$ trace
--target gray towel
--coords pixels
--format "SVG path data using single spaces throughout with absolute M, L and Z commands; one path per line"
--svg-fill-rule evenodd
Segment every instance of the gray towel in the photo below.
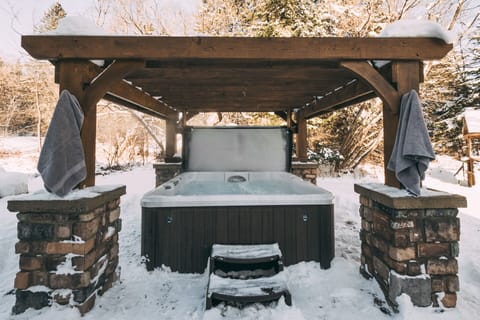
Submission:
M 421 108 L 421 104 L 416 90 L 412 90 L 403 95 L 401 100 L 399 120 L 394 147 L 387 168 L 395 173 L 397 178 L 409 193 L 415 196 L 420 196 L 420 181 L 423 180 L 430 161 L 435 159 L 435 155 L 431 145 Z
M 80 136 L 80 131 L 83 124 L 84 117 L 82 109 L 76 97 L 64 89 L 60 95 L 41 151 L 38 163 L 37 168 L 41 175 L 46 189 L 50 192 L 62 197 L 66 195 L 86 177 L 86 168 L 83 148 Z

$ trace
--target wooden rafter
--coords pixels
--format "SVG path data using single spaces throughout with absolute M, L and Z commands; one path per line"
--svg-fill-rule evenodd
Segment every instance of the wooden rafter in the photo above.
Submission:
M 176 116 L 177 112 L 168 106 L 132 84 L 124 80 L 123 77 L 133 70 L 139 69 L 144 63 L 140 61 L 118 61 L 113 63 L 104 70 L 97 66 L 91 63 L 89 76 L 92 80 L 89 83 L 86 94 L 86 99 L 93 102 L 103 98 L 110 101 L 163 119 L 172 118 Z
M 368 94 L 361 96 L 357 97 L 356 99 L 352 99 L 344 102 L 345 103 L 335 104 L 333 105 L 328 108 L 324 109 L 315 115 L 316 116 L 320 116 L 320 115 L 329 113 L 340 109 L 360 103 L 364 102 L 366 101 L 377 97 L 377 96 L 373 91 Z
M 241 97 L 233 98 L 231 97 L 227 99 L 220 97 L 216 99 L 202 100 L 190 100 L 186 101 L 182 99 L 179 100 L 166 98 L 161 100 L 170 105 L 175 106 L 176 109 L 180 111 L 197 112 L 219 112 L 220 109 L 223 112 L 263 112 L 282 111 L 289 108 L 299 108 L 313 100 L 313 96 L 297 97 L 270 98 L 267 96 L 262 97 L 257 97 L 247 98 Z
M 320 99 L 316 99 L 313 103 L 306 107 L 305 106 L 304 114 L 307 119 L 314 117 L 326 112 L 339 105 L 344 105 L 352 102 L 353 101 L 358 101 L 365 97 L 371 97 L 373 89 L 362 81 L 357 80 L 331 91 L 326 95 L 322 96 Z
M 118 103 L 122 104 L 128 107 L 135 105 L 134 109 L 138 109 L 140 111 L 144 111 L 162 119 L 175 118 L 177 114 L 177 112 L 162 102 L 156 99 L 142 90 L 123 80 L 121 80 L 112 85 L 108 91 L 108 94 L 117 98 Z

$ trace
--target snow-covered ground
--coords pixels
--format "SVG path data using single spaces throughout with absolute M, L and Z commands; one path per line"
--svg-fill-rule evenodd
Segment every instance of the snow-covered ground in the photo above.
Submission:
M 15 274 L 18 270 L 18 256 L 13 252 L 16 241 L 16 216 L 5 208 L 11 196 L 0 199 L 0 297 L 0 319 L 33 319 L 38 320 L 77 319 L 94 320 L 153 319 L 308 319 L 423 319 L 480 319 L 480 241 L 480 187 L 468 188 L 461 185 L 453 175 L 460 166 L 459 162 L 447 157 L 440 156 L 430 167 L 425 186 L 464 195 L 468 198 L 468 208 L 460 210 L 461 232 L 459 267 L 460 287 L 457 308 L 451 309 L 414 307 L 407 296 L 399 297 L 400 313 L 389 315 L 381 311 L 384 296 L 375 281 L 363 279 L 358 272 L 360 251 L 359 231 L 360 225 L 358 195 L 353 192 L 353 183 L 380 180 L 383 174 L 381 168 L 371 167 L 337 178 L 320 178 L 317 184 L 335 193 L 335 224 L 336 256 L 329 270 L 321 270 L 317 263 L 309 262 L 286 267 L 287 282 L 292 295 L 293 306 L 289 307 L 283 301 L 267 306 L 259 304 L 241 309 L 219 306 L 205 313 L 204 307 L 207 278 L 205 274 L 179 274 L 163 268 L 147 273 L 140 255 L 140 221 L 141 215 L 140 200 L 143 194 L 154 186 L 154 171 L 151 166 L 137 167 L 130 171 L 113 173 L 107 176 L 97 176 L 97 184 L 127 184 L 127 194 L 123 196 L 121 205 L 123 226 L 120 236 L 120 251 L 121 281 L 96 301 L 94 309 L 82 318 L 77 310 L 69 307 L 55 306 L 38 310 L 29 309 L 24 314 L 13 316 L 9 313 L 16 299 L 12 291 Z M 42 189 L 42 182 L 36 173 L 37 141 L 32 138 L 0 138 L 0 169 L 29 174 L 29 192 Z

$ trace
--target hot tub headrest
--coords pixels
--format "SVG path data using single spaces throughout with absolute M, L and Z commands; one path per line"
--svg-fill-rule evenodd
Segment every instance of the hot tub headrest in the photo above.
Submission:
M 193 127 L 184 131 L 184 142 L 183 155 L 185 171 L 290 171 L 292 147 L 292 136 L 290 130 L 285 127 Z

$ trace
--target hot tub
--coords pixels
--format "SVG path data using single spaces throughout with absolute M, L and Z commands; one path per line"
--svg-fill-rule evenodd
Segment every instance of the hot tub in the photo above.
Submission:
M 283 254 L 283 260 L 286 265 L 294 264 L 303 261 L 319 261 L 322 268 L 329 268 L 334 255 L 333 197 L 330 192 L 306 182 L 296 176 L 286 172 L 185 172 L 144 195 L 141 201 L 142 209 L 142 234 L 141 247 L 142 255 L 147 258 L 147 266 L 149 270 L 164 265 L 169 266 L 172 270 L 182 272 L 204 272 L 212 244 L 255 244 L 278 243 Z

